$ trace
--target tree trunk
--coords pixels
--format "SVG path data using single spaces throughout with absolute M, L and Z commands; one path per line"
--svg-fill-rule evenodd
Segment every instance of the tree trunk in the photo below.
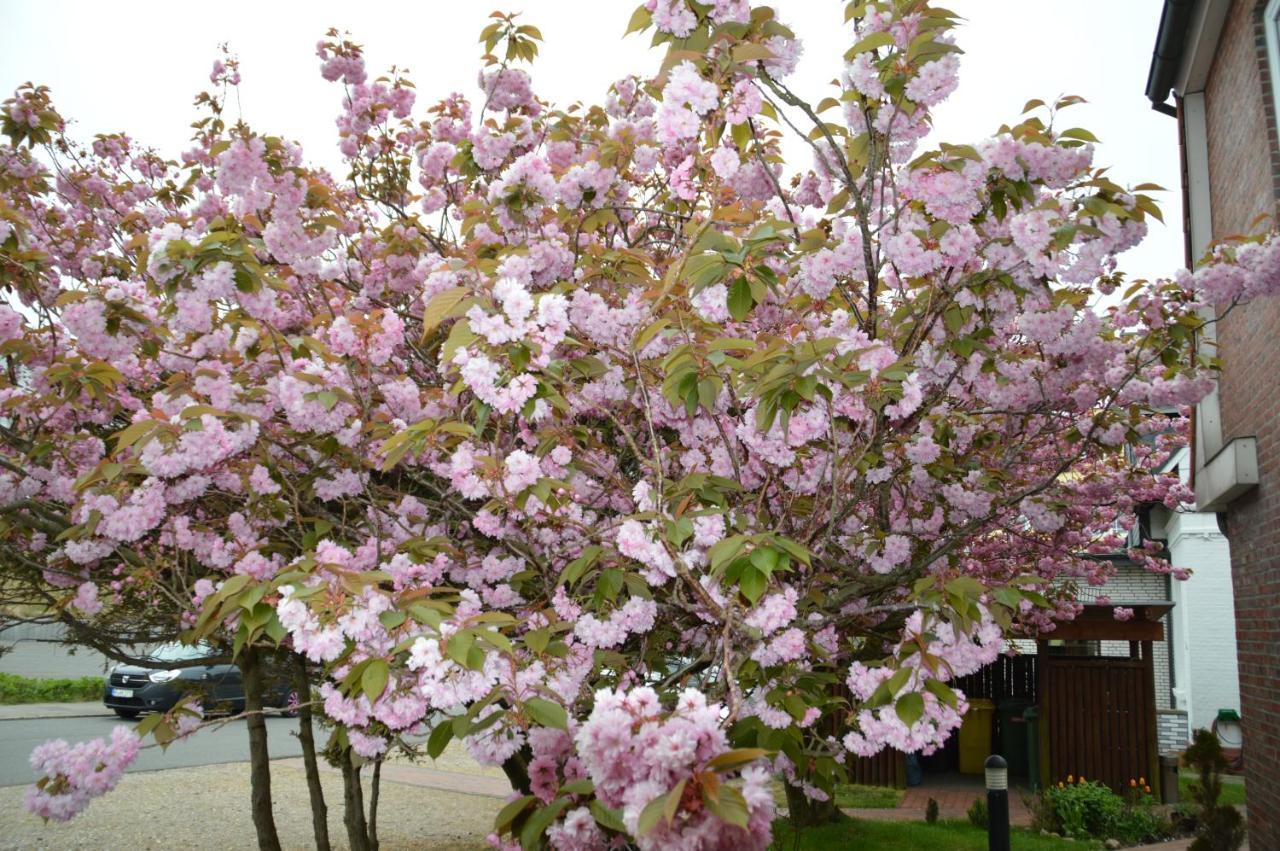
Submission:
M 313 830 L 317 851 L 331 851 L 327 820 L 327 808 L 318 768 L 313 729 L 313 714 L 310 706 L 311 684 L 306 661 L 301 655 L 292 654 L 295 670 L 294 682 L 298 700 L 299 738 L 302 750 L 312 812 Z
M 810 799 L 800 788 L 787 783 L 785 787 L 790 823 L 795 829 L 822 825 L 841 820 L 843 815 L 833 798 L 826 801 L 817 801 Z
M 513 790 L 523 795 L 531 794 L 531 786 L 528 773 L 528 764 L 531 752 L 526 745 L 502 763 L 502 768 Z
M 257 835 L 260 851 L 280 851 L 280 844 L 273 816 L 269 757 L 266 722 L 261 712 L 263 705 L 263 671 L 257 651 L 250 647 L 241 652 L 240 666 L 243 677 L 246 710 L 249 714 L 246 720 L 249 738 L 251 775 L 251 812 Z
M 369 851 L 379 851 L 379 842 L 377 834 L 377 812 L 379 799 L 381 766 L 383 761 L 381 756 L 375 760 L 373 774 L 371 780 L 371 792 L 367 822 L 367 831 Z
M 354 763 L 351 757 L 352 753 L 349 747 L 342 751 L 340 757 L 344 783 L 344 820 L 351 851 L 370 851 L 368 840 L 368 830 L 364 815 L 363 796 L 359 774 L 360 770 Z

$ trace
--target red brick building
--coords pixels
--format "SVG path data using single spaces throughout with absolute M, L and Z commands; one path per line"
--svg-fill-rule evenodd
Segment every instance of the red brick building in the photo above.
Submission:
M 1217 390 L 1196 408 L 1193 481 L 1199 508 L 1217 512 L 1231 545 L 1251 848 L 1280 850 L 1280 617 L 1280 299 L 1264 299 L 1236 307 L 1210 326 L 1204 345 L 1215 348 L 1224 365 Z M 1165 0 L 1146 92 L 1156 109 L 1176 117 L 1182 157 L 1187 261 L 1192 265 L 1214 241 L 1271 226 L 1280 196 L 1280 146 L 1277 142 L 1277 97 L 1280 93 L 1280 0 Z

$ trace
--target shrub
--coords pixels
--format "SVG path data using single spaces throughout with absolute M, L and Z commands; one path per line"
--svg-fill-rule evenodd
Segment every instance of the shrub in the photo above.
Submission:
M 0 705 L 35 703 L 42 702 L 64 702 L 87 701 L 101 698 L 103 690 L 103 677 L 87 677 L 72 679 L 36 679 L 10 674 L 0 674 Z
M 984 798 L 976 798 L 973 803 L 967 811 L 967 817 L 971 824 L 983 830 L 988 829 L 989 815 L 987 806 Z
M 1069 776 L 1066 781 L 1043 791 L 1036 806 L 1036 827 L 1070 836 L 1086 836 L 1102 839 L 1114 838 L 1130 844 L 1163 839 L 1171 834 L 1170 822 L 1157 810 L 1144 777 L 1130 781 L 1130 792 L 1123 798 L 1099 781 L 1088 782 L 1083 778 L 1076 779 Z
M 1234 807 L 1220 803 L 1219 798 L 1222 790 L 1221 773 L 1228 766 L 1216 735 L 1205 729 L 1195 731 L 1192 744 L 1184 754 L 1184 759 L 1198 774 L 1197 782 L 1191 783 L 1191 792 L 1196 808 L 1195 839 L 1191 846 L 1192 851 L 1235 851 L 1243 844 L 1245 832 L 1241 815 Z
M 925 819 L 927 823 L 932 824 L 937 822 L 939 815 L 939 809 L 938 802 L 932 797 L 928 799 L 925 814 Z

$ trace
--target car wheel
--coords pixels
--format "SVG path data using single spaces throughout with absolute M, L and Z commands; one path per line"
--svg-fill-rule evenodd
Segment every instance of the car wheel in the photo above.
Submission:
M 140 713 L 139 710 L 115 708 L 114 711 L 116 715 L 123 719 L 129 720 L 136 719 Z
M 295 718 L 299 715 L 297 706 L 299 702 L 299 696 L 297 690 L 289 690 L 282 695 L 281 706 L 282 707 L 281 716 L 288 718 Z

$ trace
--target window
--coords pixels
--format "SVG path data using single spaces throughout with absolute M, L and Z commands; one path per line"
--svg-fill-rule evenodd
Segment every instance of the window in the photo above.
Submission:
M 1269 0 L 1264 11 L 1263 22 L 1267 47 L 1268 63 L 1271 81 L 1271 87 L 1274 104 L 1275 115 L 1280 121 L 1280 0 Z

